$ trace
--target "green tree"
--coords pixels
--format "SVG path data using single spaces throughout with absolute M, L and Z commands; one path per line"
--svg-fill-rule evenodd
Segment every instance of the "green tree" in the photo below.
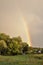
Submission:
M 4 40 L 0 40 L 0 54 L 6 54 L 7 46 L 5 41 Z
M 2 40 L 7 41 L 5 40 L 9 39 L 9 35 L 7 35 L 4 33 L 0 33 L 0 40 Z
M 28 53 L 29 46 L 28 45 L 26 42 L 22 42 L 22 52 L 26 54 L 27 53 Z
M 16 37 L 11 38 L 19 43 L 23 41 L 22 40 L 20 36 Z
M 43 47 L 41 50 L 41 53 L 43 53 Z

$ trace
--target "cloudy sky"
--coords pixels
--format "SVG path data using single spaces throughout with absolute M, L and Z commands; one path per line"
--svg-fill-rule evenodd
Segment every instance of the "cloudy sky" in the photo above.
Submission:
M 11 36 L 19 36 L 19 35 L 24 39 L 22 40 L 27 41 L 27 39 L 25 29 L 23 25 L 23 17 L 24 19 L 25 17 L 25 21 L 27 25 L 27 27 L 29 31 L 32 43 L 32 46 L 41 47 L 43 47 L 43 0 L 0 0 L 0 32 L 3 32 L 9 34 Z M 20 18 L 21 16 L 22 18 Z

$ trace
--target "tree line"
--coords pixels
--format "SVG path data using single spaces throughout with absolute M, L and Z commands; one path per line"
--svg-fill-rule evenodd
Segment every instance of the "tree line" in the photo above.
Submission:
M 29 47 L 29 45 L 25 42 L 23 42 L 21 37 L 20 36 L 16 37 L 14 37 L 10 38 L 10 36 L 5 34 L 6 33 L 0 33 L 0 55 L 15 55 L 22 54 L 35 53 L 43 53 L 43 48 L 37 48 Z
M 10 36 L 5 34 L 6 33 L 0 33 L 0 55 L 14 55 L 27 53 L 28 49 L 28 47 L 29 47 L 27 43 L 22 41 L 22 38 L 20 36 L 16 37 L 14 37 L 10 38 Z

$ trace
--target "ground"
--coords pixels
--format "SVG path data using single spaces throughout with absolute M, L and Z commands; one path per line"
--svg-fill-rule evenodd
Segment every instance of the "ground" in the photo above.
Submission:
M 23 55 L 11 56 L 0 56 L 0 65 L 43 65 L 43 54 L 26 54 L 28 55 Z

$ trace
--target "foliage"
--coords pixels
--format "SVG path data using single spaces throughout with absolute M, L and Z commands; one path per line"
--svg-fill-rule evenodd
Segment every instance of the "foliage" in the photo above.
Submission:
M 7 48 L 6 42 L 4 40 L 0 40 L 0 54 L 3 54 L 1 55 L 6 54 Z
M 10 38 L 10 36 L 5 34 L 6 33 L 0 33 L 0 54 L 3 55 L 15 55 L 19 54 L 26 53 L 27 50 L 28 52 L 28 44 L 24 42 L 22 42 L 22 40 L 20 36 L 16 37 L 14 37 Z
M 22 54 L 33 53 L 37 54 L 35 53 L 43 53 L 43 48 L 37 48 L 29 47 L 29 45 L 25 42 L 23 42 L 21 37 L 20 36 L 16 37 L 14 37 L 10 38 L 10 36 L 5 34 L 6 33 L 0 33 L 0 55 L 13 55 Z

